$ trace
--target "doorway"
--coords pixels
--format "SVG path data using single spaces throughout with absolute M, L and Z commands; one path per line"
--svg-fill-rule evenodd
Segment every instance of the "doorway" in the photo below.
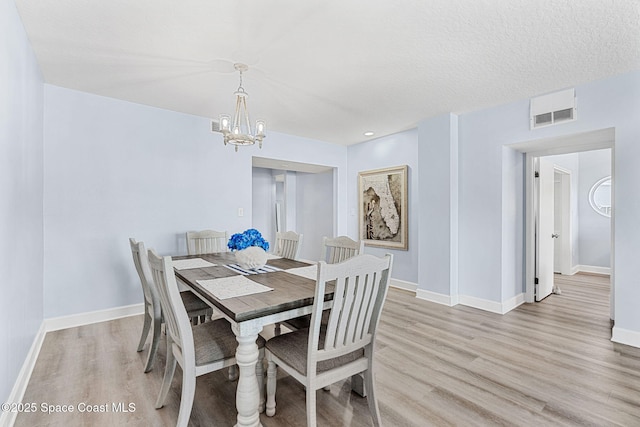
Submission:
M 334 235 L 336 224 L 336 209 L 335 205 L 336 193 L 335 167 L 264 158 L 254 156 L 252 162 L 252 226 L 260 230 L 267 241 L 274 242 L 277 232 L 290 230 L 302 234 L 304 238 L 299 256 L 304 259 L 319 259 L 322 237 Z
M 547 156 L 572 153 L 602 149 L 611 149 L 611 176 L 615 178 L 615 128 L 610 128 L 564 136 L 527 141 L 510 145 L 510 147 L 525 154 L 525 266 L 525 302 L 531 303 L 535 301 L 536 273 L 537 264 L 536 255 L 537 244 L 536 239 L 536 225 L 537 205 L 535 181 L 536 164 L 539 158 Z M 614 246 L 615 210 L 612 209 L 610 222 L 611 242 L 610 270 L 611 278 L 610 313 L 611 319 L 615 319 L 614 292 L 615 294 Z
M 609 216 L 611 209 L 611 149 L 600 149 L 558 155 L 538 157 L 537 170 L 540 176 L 534 181 L 537 186 L 538 208 L 536 219 L 537 241 L 537 275 L 539 285 L 535 292 L 535 300 L 540 301 L 552 292 L 559 293 L 559 288 L 555 282 L 559 275 L 569 276 L 578 273 L 588 273 L 609 274 L 611 257 L 611 229 Z

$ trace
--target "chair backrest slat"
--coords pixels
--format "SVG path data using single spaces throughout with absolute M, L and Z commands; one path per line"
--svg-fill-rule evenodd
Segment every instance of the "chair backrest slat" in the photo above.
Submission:
M 180 295 L 176 280 L 171 258 L 170 256 L 160 257 L 151 248 L 148 252 L 149 263 L 153 278 L 157 288 L 167 330 L 173 344 L 179 347 L 186 357 L 191 357 L 186 353 L 194 354 L 193 341 L 193 336 L 188 316 Z
M 187 249 L 189 255 L 200 255 L 205 254 L 227 252 L 228 250 L 227 244 L 228 242 L 228 232 L 226 231 L 202 230 L 204 231 L 190 231 L 186 233 Z
M 299 256 L 302 242 L 303 234 L 299 234 L 292 231 L 285 232 L 280 232 L 276 233 L 276 242 L 274 252 L 274 254 L 281 257 L 295 260 L 299 259 Z
M 318 262 L 318 276 L 310 331 L 308 369 L 315 371 L 315 365 L 317 361 L 333 358 L 364 347 L 373 342 L 382 308 L 388 289 L 388 285 L 393 259 L 393 255 L 387 254 L 383 259 L 370 255 L 359 255 L 337 264 L 328 264 L 324 261 Z M 327 282 L 334 283 L 334 296 L 331 308 L 322 350 L 318 350 L 322 312 L 323 296 Z
M 329 238 L 325 236 L 323 238 L 321 254 L 321 259 L 330 264 L 338 263 L 355 256 L 363 253 L 364 247 L 364 241 L 360 240 L 356 241 L 346 236 L 340 236 L 333 238 Z
M 129 238 L 130 245 L 134 264 L 142 286 L 144 296 L 146 303 L 151 304 L 159 303 L 157 292 L 155 288 L 148 263 L 146 251 L 143 242 L 137 242 L 134 238 Z
M 370 276 L 371 286 L 367 286 L 364 299 L 367 303 L 363 304 L 361 317 L 358 320 L 358 325 L 357 331 L 360 331 L 360 335 L 355 337 L 361 339 L 362 339 L 367 330 L 369 331 L 371 322 L 374 317 L 374 310 L 376 310 L 376 304 L 382 304 L 383 302 L 377 300 L 383 280 L 379 280 L 379 276 L 384 273 L 378 273 L 376 272 Z M 376 316 L 379 316 L 379 311 Z M 388 286 L 388 284 L 384 286 Z

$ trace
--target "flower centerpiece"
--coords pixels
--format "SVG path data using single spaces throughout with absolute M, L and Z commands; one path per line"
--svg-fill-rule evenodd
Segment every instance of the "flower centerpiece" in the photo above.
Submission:
M 255 229 L 249 229 L 241 233 L 237 233 L 232 235 L 227 245 L 230 250 L 235 253 L 236 259 L 238 263 L 242 268 L 249 269 L 255 269 L 263 267 L 266 263 L 267 259 L 267 254 L 266 252 L 269 248 L 269 243 L 264 239 L 259 231 Z

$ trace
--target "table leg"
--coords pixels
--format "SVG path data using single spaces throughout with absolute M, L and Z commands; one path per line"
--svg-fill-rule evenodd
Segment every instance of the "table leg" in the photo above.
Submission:
M 254 427 L 261 426 L 259 415 L 259 403 L 260 397 L 256 375 L 256 366 L 259 356 L 258 346 L 256 345 L 257 333 L 243 335 L 236 333 L 238 344 L 236 352 L 236 361 L 239 368 L 239 377 L 237 387 L 236 400 L 237 412 L 238 410 L 236 427 Z

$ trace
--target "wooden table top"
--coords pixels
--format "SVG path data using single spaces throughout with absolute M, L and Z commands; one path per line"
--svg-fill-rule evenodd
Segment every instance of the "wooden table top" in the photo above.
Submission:
M 200 258 L 218 265 L 211 267 L 175 270 L 175 274 L 181 281 L 214 306 L 236 322 L 241 322 L 262 317 L 289 310 L 312 305 L 314 299 L 316 281 L 286 272 L 289 269 L 313 265 L 304 262 L 283 258 L 268 260 L 267 265 L 285 270 L 280 271 L 247 275 L 244 277 L 274 289 L 272 291 L 220 300 L 196 282 L 200 280 L 214 279 L 239 275 L 239 273 L 224 266 L 237 263 L 235 257 L 232 253 L 221 253 L 186 256 L 173 256 L 173 260 L 195 258 Z M 333 300 L 333 286 L 328 285 L 325 301 Z

